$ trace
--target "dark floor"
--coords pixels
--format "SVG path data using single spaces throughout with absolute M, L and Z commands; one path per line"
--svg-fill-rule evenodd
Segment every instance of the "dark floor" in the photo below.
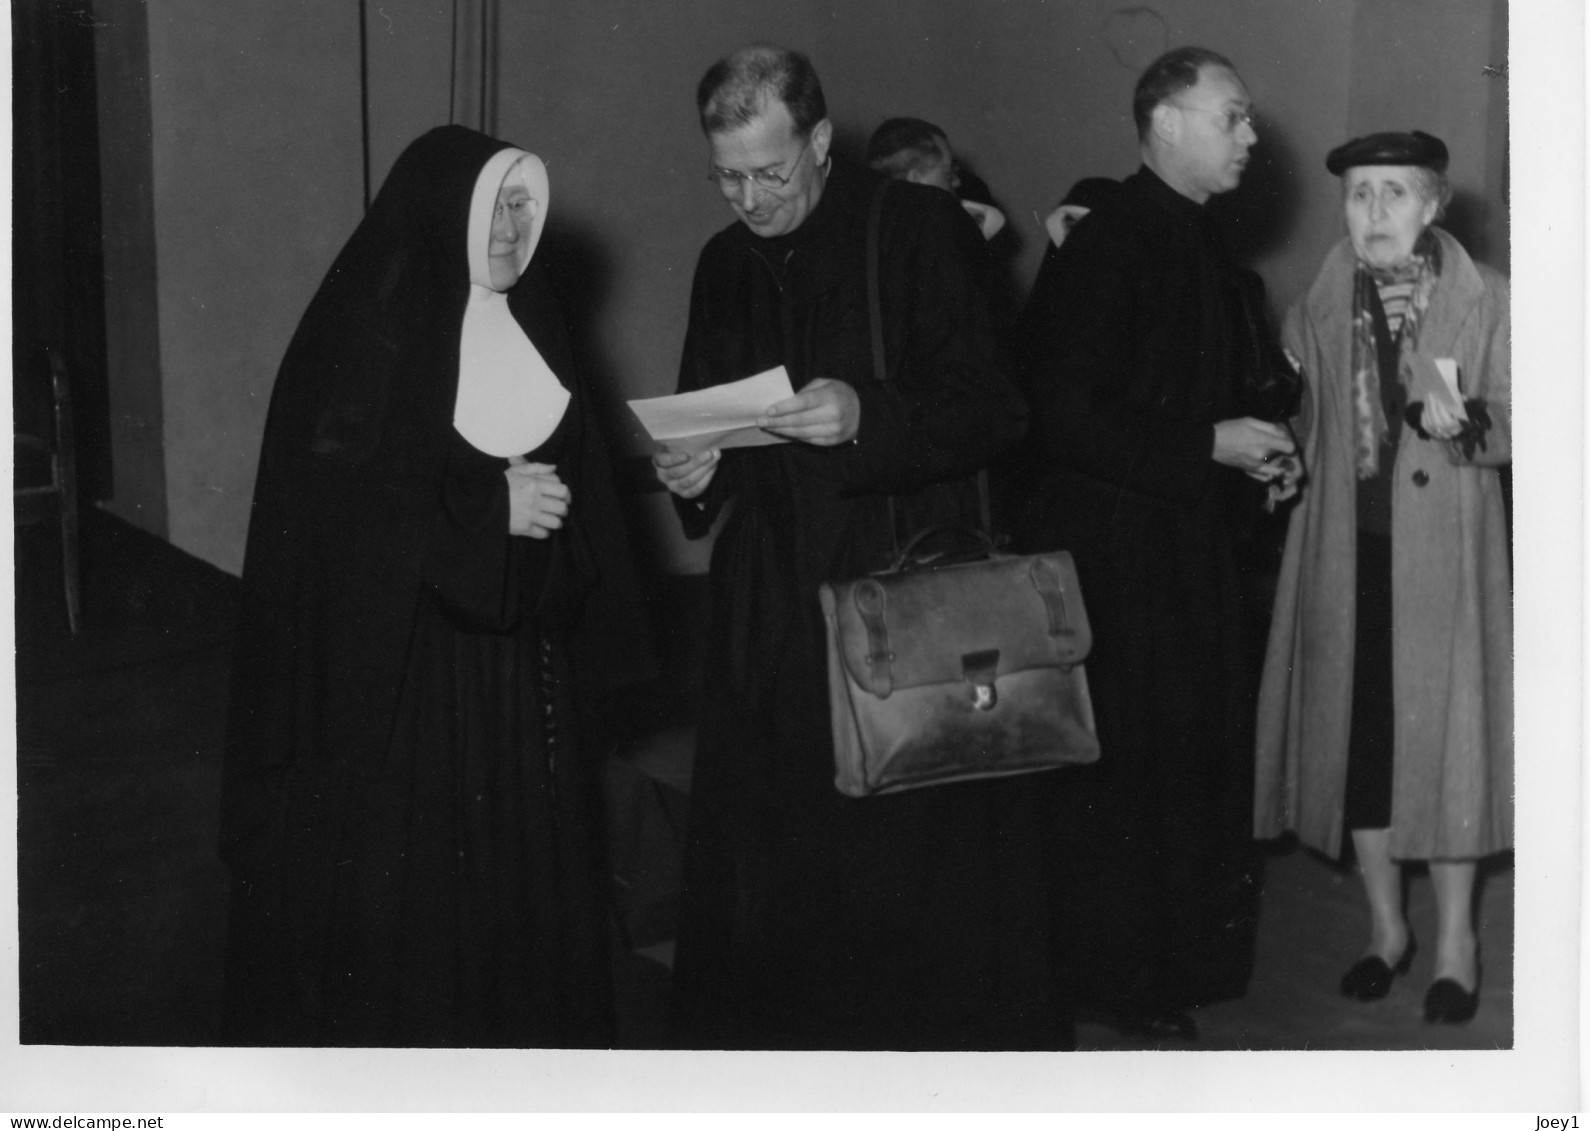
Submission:
M 96 511 L 85 529 L 86 632 L 74 639 L 66 632 L 56 542 L 46 527 L 18 530 L 16 608 L 21 1039 L 25 1044 L 206 1045 L 215 1041 L 226 876 L 214 853 L 219 755 L 236 580 Z M 1424 1026 L 1418 1012 L 1433 958 L 1434 911 L 1428 876 L 1414 875 L 1408 896 L 1414 931 L 1427 944 L 1388 998 L 1369 1007 L 1343 1001 L 1333 986 L 1366 937 L 1367 918 L 1352 875 L 1300 849 L 1278 847 L 1268 857 L 1254 978 L 1245 999 L 1199 1010 L 1200 1049 L 1488 1049 L 1513 1047 L 1513 875 L 1510 857 L 1487 867 L 1479 912 L 1484 973 L 1480 1016 L 1468 1027 Z M 614 934 L 621 1045 L 641 1049 L 660 1043 L 691 739 L 689 724 L 669 707 L 682 698 L 667 690 L 637 715 L 650 721 L 609 759 L 610 823 L 620 929 Z M 1078 1033 L 1085 1050 L 1144 1049 L 1101 1025 L 1083 1024 Z

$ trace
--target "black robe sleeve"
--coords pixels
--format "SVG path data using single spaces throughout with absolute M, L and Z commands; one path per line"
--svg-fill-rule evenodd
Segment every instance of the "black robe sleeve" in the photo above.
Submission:
M 841 478 L 853 492 L 902 492 L 975 471 L 1020 439 L 1026 428 L 1026 409 L 1012 381 L 977 265 L 970 261 L 962 230 L 966 219 L 953 198 L 941 192 L 904 192 L 891 188 L 883 219 L 880 282 L 888 381 L 878 382 L 870 372 L 853 383 L 861 402 L 860 426 Z
M 689 316 L 676 392 L 693 392 L 730 378 L 716 371 L 702 327 L 709 321 L 705 310 L 708 288 L 711 284 L 711 246 L 702 253 L 693 282 Z M 692 500 L 670 495 L 686 539 L 700 539 L 709 533 L 724 504 L 737 492 L 737 465 L 733 459 L 721 459 L 706 490 Z
M 1133 227 L 1134 216 L 1122 208 L 1090 216 L 1044 264 L 1017 329 L 1024 376 L 1035 416 L 1036 446 L 1040 461 L 1066 465 L 1093 478 L 1145 494 L 1185 503 L 1202 494 L 1213 471 L 1213 421 L 1185 413 L 1178 401 L 1179 391 L 1193 386 L 1200 342 L 1195 319 L 1183 330 L 1178 313 L 1198 304 L 1203 296 L 1183 294 L 1198 278 L 1178 256 L 1176 247 L 1156 247 L 1153 236 Z
M 499 632 L 509 630 L 522 615 L 525 592 L 536 593 L 543 582 L 553 553 L 549 539 L 516 538 L 508 533 L 509 507 L 504 461 L 478 452 L 454 432 L 420 576 L 430 591 L 452 615 L 472 627 Z

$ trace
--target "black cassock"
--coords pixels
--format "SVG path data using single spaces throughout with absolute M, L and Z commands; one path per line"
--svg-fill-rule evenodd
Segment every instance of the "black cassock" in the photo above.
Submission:
M 225 1038 L 232 1043 L 318 1045 L 602 1046 L 612 1042 L 612 1005 L 599 760 L 580 744 L 578 697 L 593 669 L 620 676 L 646 660 L 638 605 L 604 447 L 569 355 L 562 315 L 536 261 L 509 295 L 509 309 L 572 397 L 560 426 L 530 460 L 556 464 L 573 497 L 567 524 L 546 541 L 509 536 L 505 460 L 478 453 L 451 427 L 468 279 L 465 229 L 476 177 L 503 144 L 458 126 L 433 130 L 407 148 L 306 312 L 280 369 L 264 436 L 248 544 L 223 785 L 222 852 L 235 878 L 228 939 Z
M 1212 461 L 1213 424 L 1255 410 L 1246 393 L 1276 361 L 1274 346 L 1206 211 L 1143 167 L 1110 202 L 1089 213 L 1045 264 L 1018 325 L 1016 349 L 1032 407 L 1037 478 L 1019 539 L 1029 549 L 1065 548 L 1074 555 L 1095 638 L 1087 666 L 1102 753 L 1098 764 L 1067 774 L 1056 843 L 1057 899 L 1066 934 L 1064 968 L 1080 1004 L 1125 1014 L 1183 1008 L 1242 995 L 1251 965 L 1254 881 L 1251 866 L 1251 690 L 1246 672 L 1241 581 L 1233 547 L 1246 513 L 1256 514 L 1262 491 L 1241 473 Z
M 865 290 L 865 218 L 877 177 L 836 164 L 817 206 L 795 232 L 763 240 L 737 222 L 706 244 L 697 267 L 679 385 L 681 391 L 736 380 L 783 363 L 797 389 L 819 376 L 849 382 L 862 400 L 856 441 L 829 448 L 796 443 L 726 451 L 708 491 L 695 501 L 674 500 L 688 536 L 703 536 L 727 504 L 711 565 L 712 610 L 691 803 L 674 992 L 677 1039 L 687 1047 L 951 1049 L 1055 1047 L 1069 1040 L 1069 1024 L 1050 987 L 1041 894 L 1044 775 L 852 801 L 835 791 L 819 584 L 885 565 L 892 547 L 886 498 L 895 492 L 900 537 L 931 521 L 977 522 L 973 471 L 1020 436 L 1024 418 L 960 237 L 965 218 L 950 194 L 901 183 L 891 188 L 881 227 L 881 287 L 890 384 L 873 381 Z

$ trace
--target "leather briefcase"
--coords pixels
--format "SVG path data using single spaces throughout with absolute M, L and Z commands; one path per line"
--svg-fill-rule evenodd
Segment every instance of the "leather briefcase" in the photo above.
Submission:
M 986 539 L 983 559 L 943 565 L 910 556 L 929 530 L 910 543 L 890 569 L 857 580 L 822 585 L 820 597 L 827 626 L 829 686 L 838 789 L 851 798 L 947 782 L 1019 774 L 1096 761 L 1100 755 L 1083 661 L 1091 648 L 1091 636 L 1072 559 L 1066 551 L 1019 556 L 996 553 Z

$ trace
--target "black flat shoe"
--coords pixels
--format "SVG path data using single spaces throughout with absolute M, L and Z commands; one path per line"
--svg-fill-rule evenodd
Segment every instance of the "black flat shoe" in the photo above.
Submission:
M 1394 976 L 1407 974 L 1417 945 L 1411 935 L 1404 951 L 1395 966 L 1388 965 L 1380 956 L 1369 956 L 1359 960 L 1348 970 L 1341 980 L 1340 989 L 1343 996 L 1365 1002 L 1383 999 L 1389 992 Z
M 1200 1036 L 1194 1018 L 1185 1012 L 1173 1010 L 1168 1011 L 1138 1014 L 1122 1019 L 1121 1028 L 1126 1034 L 1158 1040 L 1173 1040 L 1187 1042 L 1196 1042 Z
M 1479 986 L 1477 969 L 1475 989 L 1466 991 L 1456 980 L 1441 977 L 1430 986 L 1424 1001 L 1424 1018 L 1427 1023 L 1444 1024 L 1463 1024 L 1469 1022 L 1476 1014 L 1479 1001 Z

